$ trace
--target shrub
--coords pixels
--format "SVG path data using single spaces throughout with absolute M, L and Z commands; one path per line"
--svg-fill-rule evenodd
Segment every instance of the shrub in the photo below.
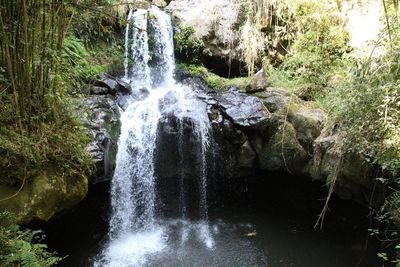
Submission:
M 186 63 L 190 63 L 197 64 L 199 63 L 204 49 L 204 46 L 201 40 L 193 36 L 195 31 L 194 31 L 193 27 L 186 26 L 188 27 L 183 27 L 177 30 L 174 34 L 174 41 L 175 51 L 177 58 Z

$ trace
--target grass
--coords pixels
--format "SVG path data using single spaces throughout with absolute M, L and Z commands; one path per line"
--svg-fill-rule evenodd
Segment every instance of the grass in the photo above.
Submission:
M 206 68 L 204 66 L 191 64 L 179 64 L 179 67 L 186 70 L 193 76 L 199 77 L 204 80 L 209 87 L 213 89 L 218 91 L 222 91 L 226 90 L 230 87 L 236 87 L 241 90 L 245 90 L 246 87 L 249 83 L 251 78 L 247 77 L 226 78 L 218 76 L 218 75 L 211 72 Z

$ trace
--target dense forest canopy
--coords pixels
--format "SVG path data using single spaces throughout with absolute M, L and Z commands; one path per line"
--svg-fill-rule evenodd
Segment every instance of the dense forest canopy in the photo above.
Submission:
M 325 110 L 329 115 L 328 131 L 340 133 L 344 153 L 357 153 L 375 168 L 377 182 L 386 185 L 387 197 L 381 208 L 375 208 L 378 218 L 387 229 L 396 229 L 388 239 L 398 243 L 397 230 L 400 225 L 400 28 L 398 1 L 383 0 L 379 1 L 255 0 L 234 0 L 239 9 L 242 22 L 237 31 L 241 56 L 250 77 L 262 69 L 272 86 L 280 87 Z M 126 12 L 130 5 L 124 1 L 110 0 L 67 0 L 63 1 L 47 0 L 0 0 L 0 183 L 21 188 L 45 169 L 56 169 L 58 176 L 71 177 L 78 173 L 90 174 L 93 170 L 93 164 L 85 148 L 88 142 L 88 137 L 76 112 L 80 98 L 87 93 L 87 87 L 99 73 L 117 71 L 122 67 L 123 49 L 123 30 L 126 24 Z M 194 35 L 194 29 L 181 29 L 175 37 L 176 51 L 192 58 L 186 67 L 193 73 L 200 74 L 207 81 L 208 85 L 217 89 L 231 85 L 245 86 L 250 78 L 222 78 L 201 66 L 202 41 Z M 36 253 L 39 264 L 34 266 L 51 265 L 57 262 L 53 255 L 43 251 L 43 247 L 27 247 L 34 234 L 21 232 L 7 221 L 8 226 L 0 231 L 0 265 L 35 260 L 31 258 L 6 257 L 11 251 L 17 255 L 21 251 L 30 257 Z M 7 213 L 4 220 L 11 218 Z M 28 255 L 28 249 L 35 252 Z

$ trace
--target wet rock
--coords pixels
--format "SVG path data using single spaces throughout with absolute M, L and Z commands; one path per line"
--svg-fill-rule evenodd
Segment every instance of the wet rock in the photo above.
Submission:
M 128 94 L 132 93 L 132 89 L 130 84 L 126 82 L 121 79 L 115 79 L 116 83 L 117 81 L 118 87 L 118 91 L 123 94 Z
M 103 87 L 91 85 L 90 88 L 90 94 L 95 95 L 105 95 L 109 93 L 109 88 L 105 87 Z
M 149 93 L 148 89 L 143 87 L 137 90 L 132 91 L 132 93 L 130 94 L 118 94 L 117 97 L 117 101 L 118 105 L 122 110 L 126 110 L 126 109 L 129 105 L 131 103 L 135 101 L 140 101 L 147 97 L 149 94 Z
M 178 101 L 176 97 L 173 92 L 169 91 L 159 102 L 159 109 L 163 115 L 165 113 L 169 114 L 173 114 L 174 110 L 174 104 Z
M 135 99 L 131 98 L 133 97 L 129 95 L 120 95 L 117 99 L 117 103 L 120 108 L 125 111 L 126 109 L 129 105 L 129 103 Z
M 199 151 L 197 151 L 199 144 L 193 136 L 193 126 L 190 119 L 185 119 L 181 122 L 172 114 L 165 114 L 161 119 L 158 128 L 157 144 L 155 165 L 155 169 L 158 177 L 164 179 L 174 178 L 184 176 L 188 179 L 195 179 L 196 169 L 199 163 L 198 162 Z
M 130 94 L 132 91 L 131 85 L 121 79 L 110 76 L 112 75 L 104 74 L 100 74 L 96 80 L 93 83 L 94 86 L 91 87 L 91 93 L 94 94 L 107 94 L 116 95 L 117 93 L 126 94 Z
M 236 125 L 246 127 L 258 127 L 269 118 L 269 114 L 268 114 L 259 98 L 245 94 L 240 92 L 235 88 L 231 88 L 228 92 L 216 95 L 216 99 L 221 107 L 226 116 Z
M 246 141 L 241 147 L 239 153 L 238 161 L 239 167 L 248 168 L 252 168 L 255 166 L 256 154 L 252 147 L 250 142 L 248 141 Z
M 143 87 L 142 89 L 141 87 L 138 91 L 137 97 L 138 96 L 136 99 L 138 100 L 141 100 L 145 98 L 149 95 L 149 91 L 148 89 Z
M 102 75 L 99 75 L 98 79 L 94 81 L 93 85 L 107 89 L 107 94 L 111 94 L 114 95 L 118 92 L 119 86 L 116 80 L 111 78 L 104 74 L 100 74 Z

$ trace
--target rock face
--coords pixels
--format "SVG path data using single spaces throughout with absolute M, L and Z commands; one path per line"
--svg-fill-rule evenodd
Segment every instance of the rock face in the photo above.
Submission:
M 130 86 L 124 82 L 110 76 L 100 75 L 98 79 L 90 87 L 90 95 L 83 100 L 79 110 L 80 116 L 90 136 L 90 142 L 87 149 L 93 159 L 96 166 L 96 171 L 91 180 L 94 183 L 104 180 L 108 180 L 112 178 L 116 162 L 117 144 L 120 131 L 120 123 L 119 119 L 120 115 L 117 99 L 119 98 L 123 99 L 125 95 L 131 92 Z
M 208 53 L 212 56 L 228 59 L 234 59 L 241 60 L 238 45 L 238 30 L 240 22 L 239 9 L 238 5 L 232 0 L 221 0 L 217 1 L 211 0 L 198 1 L 194 0 L 175 0 L 168 4 L 167 10 L 172 13 L 173 16 L 180 26 L 190 26 L 195 30 L 194 35 L 202 40 Z
M 231 88 L 224 92 L 216 92 L 211 90 L 204 85 L 201 80 L 180 74 L 176 75 L 185 83 L 204 92 L 197 96 L 208 104 L 209 117 L 212 122 L 214 143 L 213 147 L 216 157 L 215 161 L 216 179 L 238 179 L 258 171 L 282 171 L 297 176 L 305 176 L 328 184 L 335 179 L 335 191 L 341 198 L 354 200 L 364 205 L 369 205 L 371 194 L 375 185 L 372 173 L 372 167 L 364 163 L 363 159 L 358 156 L 344 153 L 340 148 L 340 140 L 339 135 L 325 130 L 326 115 L 322 110 L 314 107 L 309 103 L 284 90 L 270 87 L 263 87 L 263 91 L 252 95 L 244 93 L 235 88 Z M 374 200 L 378 204 L 379 197 Z M 379 192 L 379 186 L 375 189 Z

